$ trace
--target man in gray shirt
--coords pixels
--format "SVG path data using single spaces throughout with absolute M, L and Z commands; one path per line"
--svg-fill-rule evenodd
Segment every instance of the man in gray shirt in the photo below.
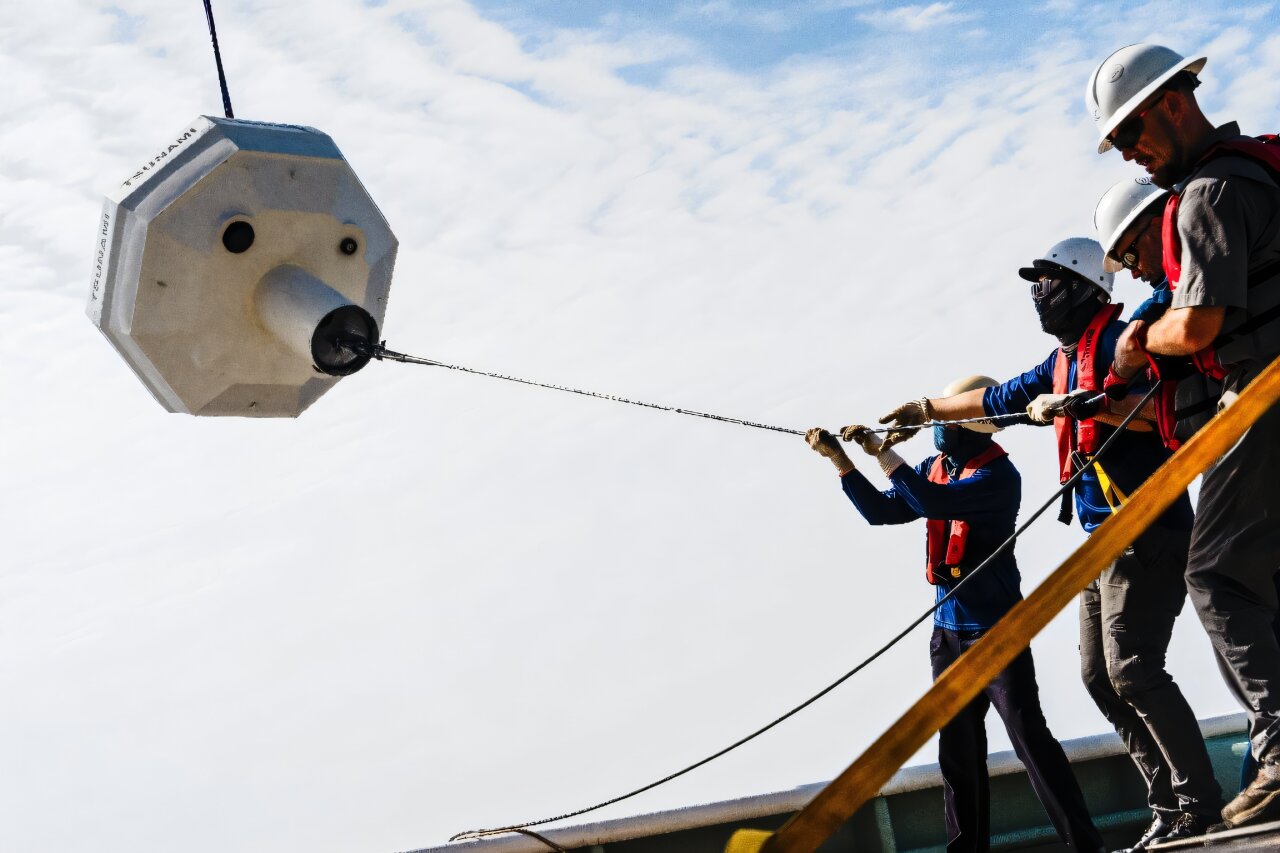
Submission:
M 1193 93 L 1206 58 L 1186 59 L 1165 47 L 1134 44 L 1115 52 L 1096 69 L 1085 96 L 1102 136 L 1099 152 L 1114 147 L 1147 170 L 1155 184 L 1172 190 L 1173 199 L 1164 214 L 1164 269 L 1175 292 L 1169 312 L 1153 323 L 1133 322 L 1118 340 L 1112 374 L 1123 380 L 1148 366 L 1148 355 L 1190 357 L 1199 371 L 1222 382 L 1224 406 L 1280 353 L 1280 147 L 1241 136 L 1234 122 L 1215 128 L 1202 113 Z M 1188 592 L 1235 692 L 1249 712 L 1251 749 L 1260 766 L 1255 780 L 1222 810 L 1224 824 L 1234 826 L 1280 819 L 1280 646 L 1274 630 L 1278 606 L 1275 576 L 1280 567 L 1280 408 L 1263 416 L 1237 445 L 1204 473 L 1187 570 Z

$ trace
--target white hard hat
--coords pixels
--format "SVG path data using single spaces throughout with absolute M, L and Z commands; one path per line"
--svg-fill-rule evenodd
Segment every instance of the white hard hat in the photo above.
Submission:
M 946 397 L 981 388 L 993 387 L 1001 384 L 996 380 L 986 375 L 972 375 L 955 380 L 944 389 L 941 396 Z M 998 432 L 1001 428 L 992 423 L 967 423 L 960 426 L 976 432 L 988 434 Z
M 1124 266 L 1114 255 L 1120 237 L 1139 216 L 1163 202 L 1167 197 L 1167 192 L 1154 184 L 1147 175 L 1120 181 L 1107 190 L 1098 203 L 1094 216 L 1094 223 L 1104 252 L 1103 269 L 1109 272 L 1119 272 Z
M 1078 277 L 1095 285 L 1109 296 L 1113 286 L 1113 273 L 1104 268 L 1104 252 L 1098 241 L 1090 238 L 1075 237 L 1063 240 L 1053 245 L 1044 256 L 1034 261 L 1032 266 L 1020 268 L 1019 275 L 1027 281 L 1036 281 L 1055 269 L 1062 269 L 1073 273 Z
M 1147 44 L 1134 44 L 1119 49 L 1106 58 L 1091 75 L 1086 88 L 1086 107 L 1097 125 L 1101 137 L 1097 152 L 1102 153 L 1113 148 L 1108 136 L 1152 94 L 1182 70 L 1198 75 L 1208 59 L 1204 56 L 1187 59 L 1167 47 Z

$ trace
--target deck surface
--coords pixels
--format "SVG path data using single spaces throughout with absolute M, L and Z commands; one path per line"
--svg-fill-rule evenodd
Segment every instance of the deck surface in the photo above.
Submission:
M 1232 853 L 1248 851 L 1280 851 L 1280 821 L 1241 828 L 1159 845 L 1152 849 L 1172 853 L 1178 853 L 1178 851 L 1211 850 L 1217 853 Z

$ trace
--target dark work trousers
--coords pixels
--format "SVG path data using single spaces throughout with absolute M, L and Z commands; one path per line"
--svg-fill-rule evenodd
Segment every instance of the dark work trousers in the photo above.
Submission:
M 1191 544 L 1187 573 L 1189 596 L 1230 681 L 1228 686 L 1241 701 L 1250 718 L 1250 736 L 1253 755 L 1259 762 L 1280 760 L 1280 643 L 1276 635 L 1277 593 L 1275 575 L 1280 566 L 1280 408 L 1272 408 L 1232 449 L 1204 472 Z
M 1104 850 L 1102 839 L 1091 820 L 1080 789 L 1062 747 L 1051 734 L 1041 709 L 1031 652 L 1028 648 L 991 682 L 980 695 L 939 732 L 939 763 L 944 785 L 944 804 L 948 838 L 947 853 L 987 853 L 990 839 L 990 800 L 987 767 L 987 741 L 984 721 L 988 708 L 993 704 L 1004 723 L 1015 752 L 1026 768 L 1029 780 L 1058 834 L 1071 850 L 1094 852 Z M 935 626 L 929 647 L 934 679 L 981 637 L 982 631 L 958 632 Z
M 1185 576 L 1190 533 L 1152 526 L 1081 594 L 1079 604 L 1081 672 L 1085 687 L 1101 712 L 1116 730 L 1148 787 L 1148 802 L 1153 811 L 1170 822 L 1180 811 L 1216 819 L 1222 806 L 1221 793 L 1195 714 L 1165 667 L 1167 651 L 1176 617 L 1180 614 L 1187 594 Z
M 1255 778 L 1258 766 L 1251 750 L 1246 750 L 1243 755 L 1239 785 L 1241 790 L 1248 786 Z M 1219 670 L 1228 686 L 1242 706 L 1247 706 L 1247 700 L 1240 692 L 1230 669 L 1220 655 L 1215 655 L 1215 659 L 1218 665 Z M 1274 631 L 1280 643 L 1280 609 L 1278 609 L 1276 620 L 1273 624 Z M 1280 571 L 1274 577 L 1277 588 L 1277 599 L 1280 600 Z

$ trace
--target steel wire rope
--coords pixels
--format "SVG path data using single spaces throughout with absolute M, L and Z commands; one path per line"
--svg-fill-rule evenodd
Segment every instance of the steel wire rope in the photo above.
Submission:
M 495 835 L 516 832 L 589 813 L 631 798 L 682 776 L 717 759 L 772 729 L 825 696 L 872 663 L 898 643 L 954 596 L 974 577 L 986 569 L 997 557 L 1003 553 L 1056 502 L 1069 491 L 1111 446 L 1158 391 L 1162 381 L 1157 380 L 1134 408 L 1122 420 L 1113 432 L 1086 463 L 981 563 L 929 609 L 871 655 L 826 687 L 772 721 L 728 746 L 684 768 L 639 788 L 591 806 L 556 816 L 523 823 L 488 829 L 470 830 L 455 834 L 448 841 L 472 840 Z
M 226 119 L 233 119 L 234 116 L 219 47 L 213 13 L 210 0 L 203 0 L 209 29 Z
M 678 407 L 635 400 L 624 397 L 490 372 L 393 351 L 380 344 L 374 345 L 361 341 L 340 342 L 340 344 L 356 354 L 384 360 L 438 367 L 461 372 L 599 399 L 684 415 L 704 418 L 747 427 L 801 436 L 805 435 L 806 431 Z M 1022 413 L 941 421 L 930 421 L 919 425 L 918 428 L 991 422 L 1026 417 Z M 880 433 L 893 431 L 894 427 L 868 428 L 867 432 Z

